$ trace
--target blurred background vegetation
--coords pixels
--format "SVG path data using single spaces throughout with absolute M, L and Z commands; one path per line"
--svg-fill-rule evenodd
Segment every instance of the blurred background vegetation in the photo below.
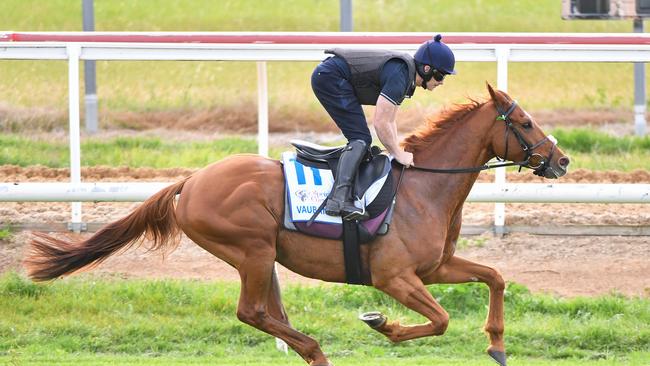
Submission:
M 257 79 L 255 62 L 98 61 L 97 66 L 100 128 L 104 131 L 134 131 L 138 136 L 125 147 L 123 142 L 133 137 L 122 136 L 120 141 L 100 135 L 97 142 L 85 137 L 82 165 L 98 164 L 163 167 L 172 166 L 200 166 L 237 151 L 257 151 L 253 136 L 257 129 Z M 629 63 L 509 63 L 509 91 L 548 131 L 561 134 L 560 143 L 574 158 L 576 168 L 629 170 L 650 168 L 649 138 L 633 140 L 626 136 L 633 132 L 633 65 Z M 95 30 L 100 31 L 279 31 L 304 32 L 339 31 L 339 0 L 253 1 L 249 0 L 137 1 L 95 0 Z M 417 32 L 443 33 L 452 32 L 632 32 L 632 20 L 593 20 L 567 21 L 561 19 L 561 0 L 455 0 L 353 0 L 354 31 Z M 67 166 L 67 62 L 61 61 L 25 60 L 0 60 L 0 133 L 5 134 L 0 149 L 0 164 Z M 336 127 L 311 92 L 310 75 L 317 62 L 268 62 L 270 118 L 270 131 L 287 134 L 337 132 Z M 458 73 L 432 93 L 420 91 L 404 103 L 398 114 L 398 128 L 404 134 L 444 106 L 487 97 L 485 81 L 496 85 L 496 63 L 458 62 Z M 82 29 L 81 1 L 63 0 L 5 0 L 0 3 L 0 29 L 7 31 L 78 31 Z M 242 150 L 222 149 L 233 142 L 230 135 L 244 133 L 252 139 L 236 142 Z M 180 144 L 172 140 L 207 139 L 226 139 L 232 140 L 223 144 L 204 142 Z M 189 131 L 196 134 L 174 136 L 157 134 L 160 130 Z M 286 139 L 272 146 L 271 156 L 276 156 L 287 146 Z M 166 148 L 180 152 L 172 159 Z M 147 130 L 154 131 L 154 136 L 137 134 Z M 372 107 L 367 107 L 367 114 L 372 121 Z M 341 143 L 335 136 L 326 143 Z M 597 129 L 605 131 L 609 136 L 598 134 Z M 62 138 L 52 139 L 51 131 Z M 107 153 L 118 148 L 122 153 Z
M 143 129 L 152 127 L 142 123 L 151 112 L 184 111 L 185 120 L 200 114 L 200 126 L 181 126 L 185 128 L 238 129 L 232 120 L 239 121 L 245 131 L 255 120 L 256 88 L 255 62 L 165 62 L 101 61 L 96 64 L 100 115 L 104 127 Z M 148 0 L 130 1 L 95 0 L 95 30 L 100 31 L 339 31 L 339 0 L 302 0 L 276 1 L 227 0 L 161 1 Z M 561 0 L 468 0 L 458 1 L 354 0 L 353 5 L 354 31 L 447 33 L 452 32 L 632 32 L 632 21 L 566 21 L 561 19 Z M 608 118 L 620 121 L 632 117 L 633 93 L 633 66 L 626 63 L 510 63 L 509 68 L 509 92 L 531 112 L 554 110 L 621 110 Z M 5 132 L 35 128 L 47 130 L 67 128 L 67 67 L 64 61 L 2 61 L 0 65 L 0 126 Z M 331 123 L 311 92 L 310 78 L 315 62 L 269 62 L 270 130 L 286 131 L 330 128 Z M 0 5 L 0 28 L 9 31 L 78 31 L 82 30 L 81 1 L 61 0 L 4 0 Z M 433 93 L 417 92 L 414 99 L 403 104 L 401 119 L 421 119 L 423 114 L 435 112 L 443 105 L 486 96 L 485 81 L 496 84 L 496 65 L 492 63 L 460 62 L 457 74 Z M 176 116 L 158 116 L 162 125 L 169 127 L 165 120 Z M 554 115 L 543 120 L 558 123 Z

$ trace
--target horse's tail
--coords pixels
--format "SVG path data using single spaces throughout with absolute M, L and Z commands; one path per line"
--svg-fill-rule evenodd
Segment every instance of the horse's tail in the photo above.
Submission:
M 85 267 L 97 265 L 119 250 L 125 250 L 135 245 L 140 245 L 142 237 L 153 241 L 149 250 L 172 249 L 178 245 L 180 237 L 180 229 L 177 224 L 175 210 L 175 197 L 182 189 L 188 178 L 163 189 L 152 196 L 127 216 L 105 226 L 88 239 L 80 242 L 67 242 L 42 233 L 35 233 L 36 238 L 31 241 L 31 249 L 24 263 L 30 278 L 36 281 L 45 281 L 69 274 Z

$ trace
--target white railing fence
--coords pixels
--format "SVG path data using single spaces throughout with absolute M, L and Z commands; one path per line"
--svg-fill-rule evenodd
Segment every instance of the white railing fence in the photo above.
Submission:
M 467 199 L 468 202 L 543 203 L 650 203 L 650 184 L 547 184 L 541 183 L 509 184 L 475 183 Z M 175 182 L 128 182 L 122 183 L 105 182 L 83 183 L 75 184 L 59 182 L 51 183 L 0 183 L 0 202 L 141 202 L 160 190 Z
M 81 204 L 77 201 L 120 201 L 143 200 L 165 185 L 165 183 L 82 183 L 80 175 L 79 60 L 120 60 L 257 61 L 258 87 L 258 150 L 261 155 L 268 155 L 268 101 L 266 61 L 317 61 L 323 59 L 325 49 L 337 46 L 360 48 L 384 48 L 413 53 L 422 42 L 432 37 L 435 33 L 156 33 L 7 33 L 0 33 L 0 59 L 68 60 L 69 76 L 69 114 L 71 183 L 0 183 L 0 201 L 72 201 L 71 227 L 78 230 L 82 225 Z M 508 62 L 650 62 L 650 36 L 642 34 L 485 34 L 449 33 L 444 39 L 454 51 L 457 61 L 497 62 L 497 87 L 507 92 Z M 495 184 L 477 184 L 470 194 L 469 201 L 495 202 L 495 229 L 497 233 L 503 232 L 505 220 L 505 202 L 615 202 L 648 203 L 650 199 L 650 184 L 506 184 L 504 167 L 497 170 Z

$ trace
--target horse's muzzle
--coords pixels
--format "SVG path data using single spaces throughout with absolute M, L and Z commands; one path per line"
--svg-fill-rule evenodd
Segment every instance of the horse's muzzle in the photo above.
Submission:
M 534 170 L 534 174 L 549 179 L 556 179 L 561 177 L 565 175 L 568 171 L 568 165 L 570 164 L 570 160 L 567 156 L 563 156 L 556 160 L 549 163 L 542 164 L 542 166 Z

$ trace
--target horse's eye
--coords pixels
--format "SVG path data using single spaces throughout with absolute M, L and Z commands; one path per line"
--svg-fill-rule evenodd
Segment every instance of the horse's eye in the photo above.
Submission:
M 532 126 L 532 122 L 527 122 L 523 124 L 523 127 L 526 129 L 530 129 L 534 126 Z

